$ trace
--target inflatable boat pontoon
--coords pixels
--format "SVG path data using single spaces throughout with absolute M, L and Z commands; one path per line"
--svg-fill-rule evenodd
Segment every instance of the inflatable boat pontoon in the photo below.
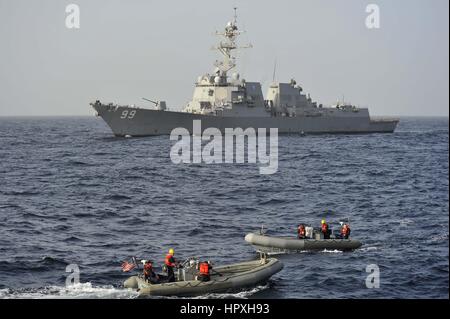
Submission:
M 271 276 L 282 270 L 283 264 L 278 260 L 274 258 L 264 258 L 259 260 L 255 260 L 228 265 L 226 266 L 214 267 L 211 273 L 211 279 L 206 282 L 196 280 L 196 275 L 197 271 L 194 263 L 190 262 L 184 263 L 184 267 L 178 271 L 176 282 L 151 284 L 140 275 L 131 277 L 124 282 L 124 287 L 127 288 L 137 289 L 140 295 L 167 296 L 192 296 L 205 294 L 226 292 L 257 285 L 257 284 L 266 282 Z
M 245 241 L 249 243 L 259 252 L 270 254 L 274 254 L 303 251 L 312 250 L 338 250 L 345 251 L 357 249 L 362 246 L 360 241 L 352 239 L 301 239 L 285 237 L 276 237 L 258 234 L 259 233 L 250 233 L 245 236 Z

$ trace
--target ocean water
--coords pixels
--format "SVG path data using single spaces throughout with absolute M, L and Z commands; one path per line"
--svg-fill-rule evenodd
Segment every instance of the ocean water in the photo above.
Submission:
M 350 218 L 353 237 L 363 241 L 363 248 L 353 252 L 323 251 L 278 256 L 286 267 L 266 284 L 229 294 L 206 295 L 200 298 L 448 298 L 449 270 L 449 130 L 448 118 L 402 118 L 395 134 L 353 135 L 279 136 L 279 169 L 275 175 L 260 175 L 256 164 L 173 164 L 168 156 L 171 144 L 167 136 L 142 138 L 115 138 L 101 118 L 0 118 L 0 298 L 137 298 L 136 294 L 120 286 L 127 275 L 121 272 L 121 262 L 131 256 L 154 259 L 160 265 L 167 249 L 173 246 L 179 258 L 194 256 L 211 259 L 218 265 L 257 258 L 256 252 L 244 240 L 245 234 L 259 229 L 262 224 L 274 235 L 295 235 L 295 226 L 301 222 L 318 225 L 322 217 L 334 222 L 345 217 Z M 380 288 L 368 289 L 366 285 L 366 266 L 376 264 L 380 270 Z M 76 263 L 80 269 L 80 284 L 66 287 L 66 267 Z

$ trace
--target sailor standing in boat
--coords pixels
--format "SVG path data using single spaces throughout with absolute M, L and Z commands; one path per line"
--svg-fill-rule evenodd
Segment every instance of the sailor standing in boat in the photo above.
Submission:
M 321 222 L 321 232 L 323 233 L 324 239 L 330 239 L 330 230 L 328 225 L 325 220 L 324 218 Z
M 165 261 L 164 261 L 166 268 L 167 266 L 168 282 L 174 282 L 175 280 L 174 270 L 173 268 L 177 266 L 178 263 L 177 262 L 174 257 L 174 249 L 171 248 L 165 258 Z

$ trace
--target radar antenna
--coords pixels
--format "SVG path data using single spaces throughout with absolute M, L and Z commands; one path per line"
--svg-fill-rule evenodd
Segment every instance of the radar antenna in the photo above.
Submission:
M 273 83 L 275 83 L 276 73 L 277 63 L 277 59 L 275 59 L 274 63 L 273 78 Z
M 237 46 L 237 37 L 244 32 L 243 31 L 239 31 L 237 25 L 237 7 L 234 7 L 234 20 L 227 23 L 224 32 L 220 32 L 216 31 L 215 35 L 222 36 L 224 39 L 224 41 L 220 41 L 218 45 L 213 47 L 213 49 L 217 50 L 223 55 L 224 59 L 221 61 L 216 61 L 214 65 L 223 73 L 220 75 L 226 77 L 226 73 L 232 69 L 236 66 L 236 57 L 232 53 L 232 51 L 237 49 L 252 48 L 252 44 L 248 44 L 244 46 Z

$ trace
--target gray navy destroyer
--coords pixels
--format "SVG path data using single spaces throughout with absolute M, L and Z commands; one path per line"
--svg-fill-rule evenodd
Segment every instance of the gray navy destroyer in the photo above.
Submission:
M 213 73 L 201 76 L 197 79 L 192 100 L 180 111 L 172 111 L 167 109 L 165 101 L 152 102 L 157 106 L 151 109 L 127 105 L 123 106 L 111 103 L 104 104 L 98 100 L 91 105 L 99 116 L 106 122 L 116 136 L 145 136 L 170 134 L 172 130 L 179 127 L 187 129 L 192 134 L 194 120 L 200 120 L 203 128 L 214 127 L 224 132 L 226 128 L 256 129 L 261 128 L 277 128 L 279 133 L 291 133 L 312 134 L 327 133 L 331 134 L 344 133 L 393 133 L 397 125 L 399 119 L 371 119 L 367 108 L 360 108 L 347 103 L 338 103 L 334 106 L 326 107 L 313 101 L 293 79 L 286 83 L 273 82 L 269 87 L 265 99 L 262 93 L 262 88 L 260 82 L 249 82 L 242 78 L 239 73 L 231 71 L 236 68 L 236 59 L 232 52 L 238 49 L 251 46 L 238 47 L 237 39 L 241 32 L 238 28 L 235 14 L 233 21 L 228 22 L 223 32 L 216 32 L 222 39 L 216 47 L 223 57 L 221 60 L 216 61 Z

